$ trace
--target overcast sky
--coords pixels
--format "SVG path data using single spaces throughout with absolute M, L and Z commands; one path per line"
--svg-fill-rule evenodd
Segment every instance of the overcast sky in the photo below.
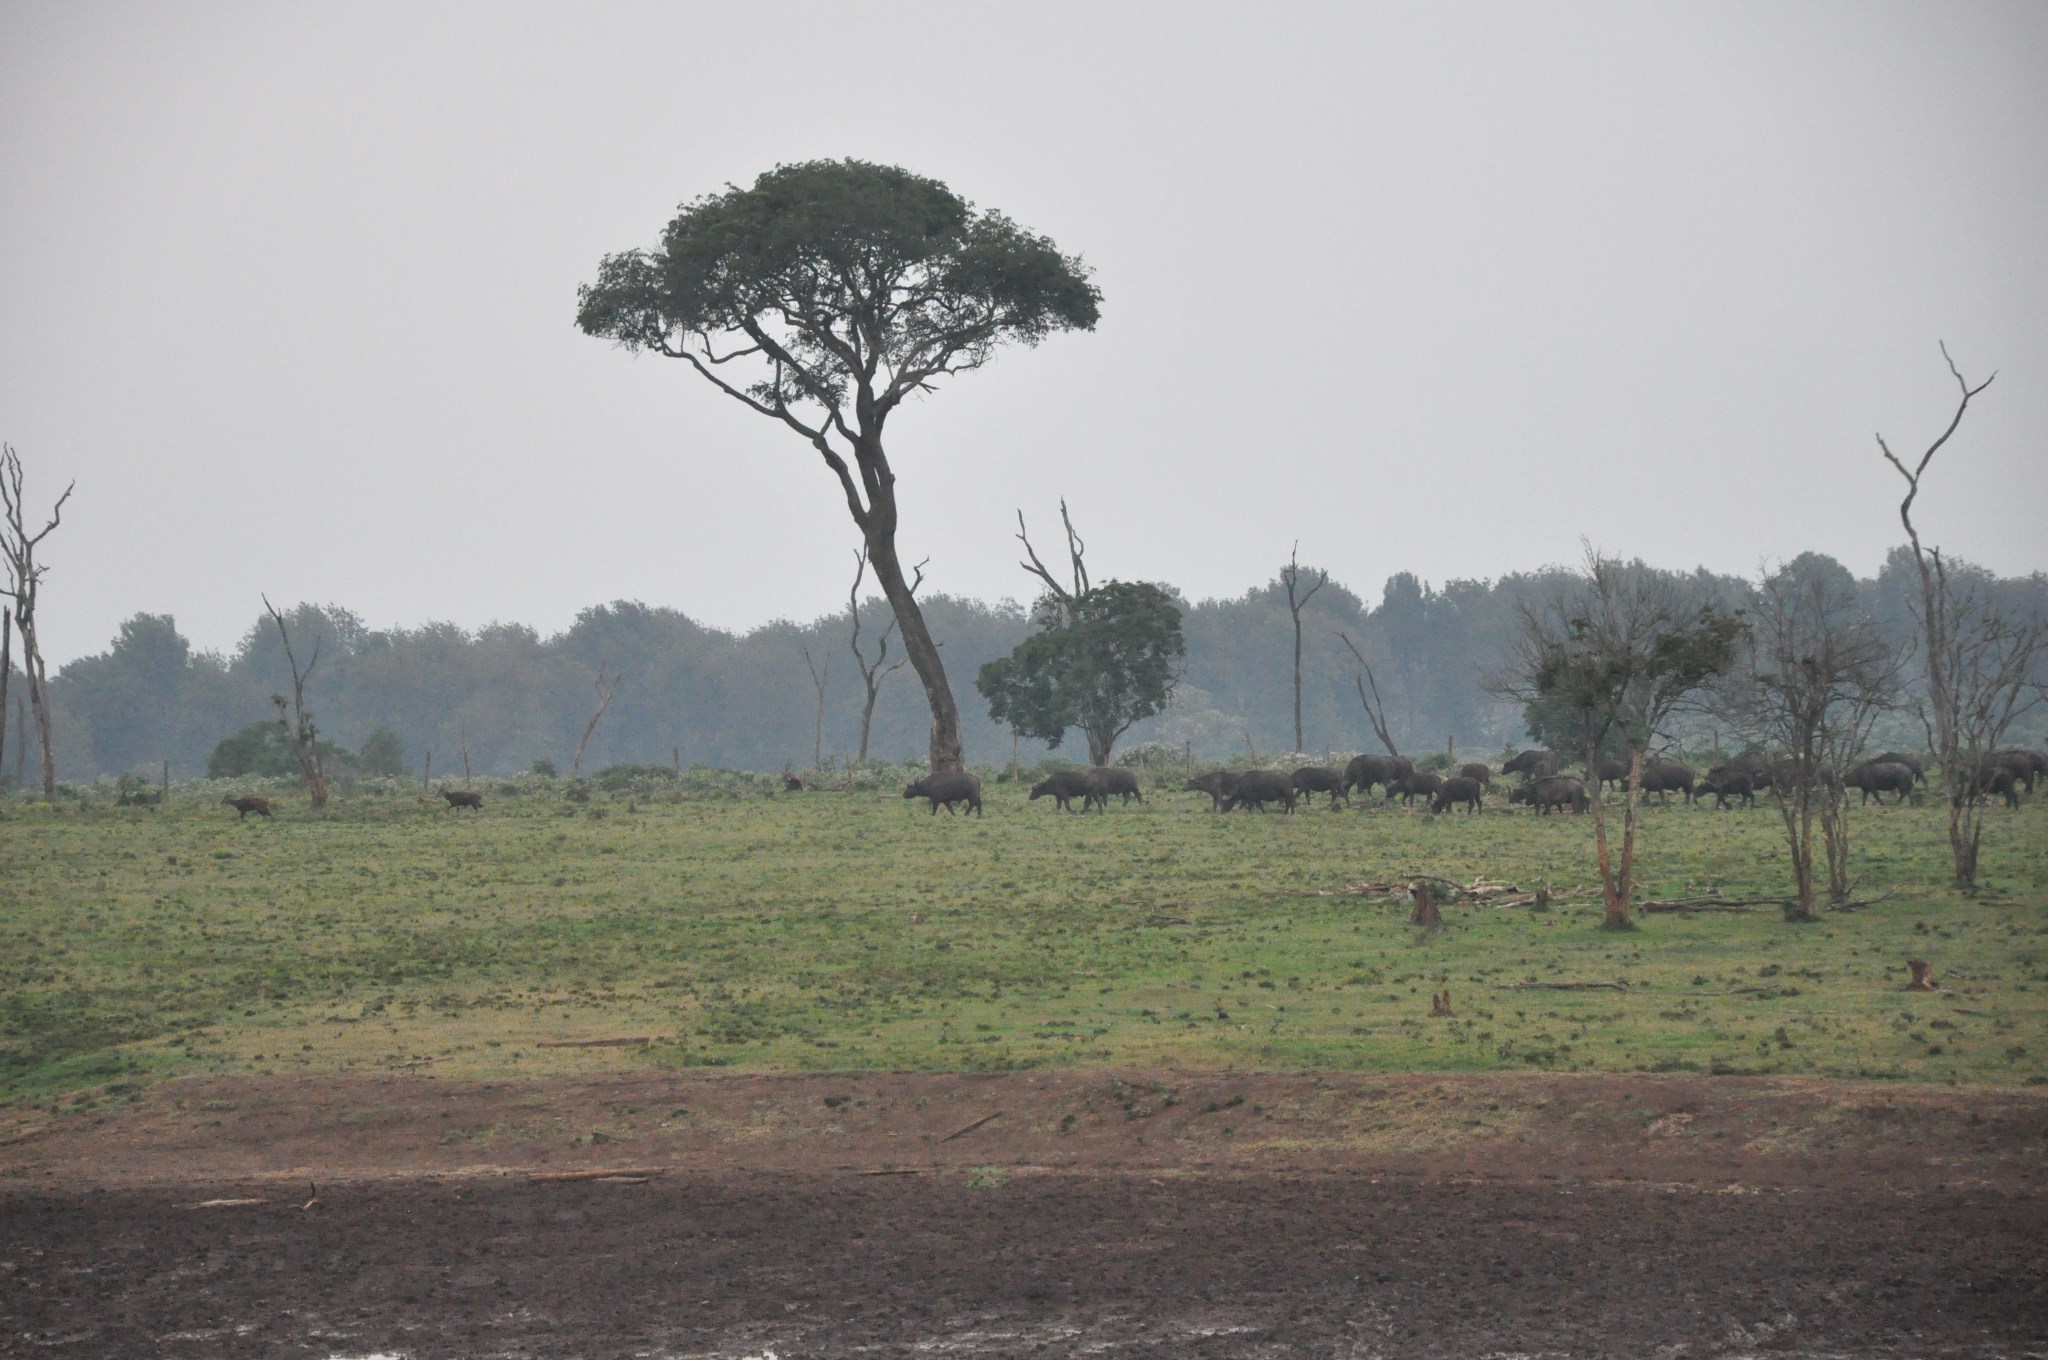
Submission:
M 1957 396 L 1936 342 L 1974 379 L 1999 372 L 1929 477 L 1922 527 L 1950 550 L 2011 575 L 2048 564 L 2048 4 L 1113 5 L 5 3 L 0 21 L 0 433 L 25 459 L 36 509 L 76 478 L 64 525 L 46 544 L 45 650 L 52 665 L 103 647 L 133 612 L 171 613 L 199 646 L 229 648 L 270 598 L 342 603 L 376 626 L 520 621 L 554 632 L 590 603 L 633 597 L 733 629 L 843 606 L 856 537 L 835 482 L 804 445 L 667 359 L 631 356 L 574 329 L 575 291 L 606 253 L 652 244 L 679 204 L 786 162 L 841 156 L 905 165 L 1083 255 L 1104 295 L 1100 328 L 1007 353 L 892 422 L 906 559 L 931 558 L 928 589 L 992 599 L 1031 594 L 1012 536 L 1017 508 L 1049 539 L 1065 494 L 1090 542 L 1093 574 L 1170 582 L 1194 598 L 1242 593 L 1299 552 L 1373 600 L 1388 573 L 1481 578 L 1576 558 L 1580 539 L 1666 566 L 1738 572 L 1812 548 L 1869 575 L 1897 539 L 1899 486 L 1872 434 L 1917 452 L 1942 429 Z

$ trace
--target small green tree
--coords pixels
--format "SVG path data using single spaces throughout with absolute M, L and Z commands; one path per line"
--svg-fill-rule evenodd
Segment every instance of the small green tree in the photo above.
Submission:
M 1062 600 L 1048 595 L 1033 612 L 1039 629 L 1006 657 L 982 666 L 976 686 L 988 701 L 992 719 L 1058 748 L 1069 729 L 1080 728 L 1087 739 L 1091 764 L 1107 765 L 1116 740 L 1136 722 L 1160 712 L 1168 702 L 1186 651 L 1179 610 L 1166 590 L 1148 583 L 1111 581 Z
M 398 736 L 387 727 L 379 725 L 367 738 L 360 749 L 359 758 L 362 773 L 373 776 L 401 777 L 408 774 L 403 746 Z
M 275 721 L 262 721 L 250 725 L 219 742 L 209 757 L 206 768 L 207 778 L 273 777 L 294 774 L 298 771 L 297 761 L 290 742 L 285 733 Z

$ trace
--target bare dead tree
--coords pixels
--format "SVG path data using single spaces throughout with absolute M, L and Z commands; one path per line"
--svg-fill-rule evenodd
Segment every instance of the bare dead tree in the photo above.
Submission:
M 572 761 L 570 779 L 580 778 L 580 764 L 592 733 L 612 701 L 622 674 L 614 675 L 608 688 L 605 682 L 606 665 L 602 664 L 594 685 L 599 702 L 581 734 Z
M 1074 601 L 1089 591 L 1091 584 L 1084 562 L 1085 544 L 1073 526 L 1064 497 L 1060 501 L 1060 513 L 1066 536 L 1071 570 L 1072 585 L 1070 589 L 1054 576 L 1037 555 L 1030 542 L 1021 508 L 1018 512 L 1020 531 L 1016 536 L 1023 545 L 1028 559 L 1018 564 L 1043 582 L 1050 597 L 1057 602 L 1062 620 L 1070 617 Z
M 1306 750 L 1302 714 L 1302 611 L 1313 597 L 1328 581 L 1328 571 L 1322 571 L 1315 583 L 1304 593 L 1299 592 L 1301 573 L 1298 563 L 1298 539 L 1291 550 L 1289 564 L 1280 571 L 1280 578 L 1285 590 L 1293 625 L 1293 713 L 1295 742 L 1294 749 L 1298 752 Z
M 1772 789 L 1784 823 L 1795 883 L 1792 917 L 1809 920 L 1817 916 L 1814 827 L 1819 823 L 1830 906 L 1849 902 L 1854 887 L 1848 871 L 1849 833 L 1847 789 L 1841 777 L 1862 750 L 1876 718 L 1896 704 L 1908 652 L 1888 640 L 1877 623 L 1859 609 L 1852 588 L 1821 575 L 1802 579 L 1785 569 L 1764 576 L 1747 611 L 1748 633 L 1742 661 L 1723 681 L 1721 707 L 1745 738 L 1786 754 L 1773 772 Z
M 32 534 L 28 531 L 23 466 L 12 445 L 0 446 L 0 508 L 4 508 L 4 520 L 0 520 L 0 565 L 4 565 L 7 580 L 1 590 L 10 600 L 14 623 L 21 636 L 22 667 L 41 747 L 44 798 L 54 804 L 56 792 L 56 765 L 47 678 L 40 643 L 38 608 L 39 589 L 47 569 L 36 561 L 37 547 L 60 525 L 62 508 L 75 488 L 75 481 L 58 497 L 42 530 Z
M 882 632 L 875 657 L 870 662 L 862 650 L 860 639 L 861 624 L 859 602 L 859 592 L 867 564 L 867 553 L 865 545 L 856 552 L 857 568 L 849 594 L 850 645 L 865 691 L 856 761 L 865 762 L 868 757 L 872 719 L 882 681 L 908 662 L 907 656 L 887 664 L 889 640 L 897 625 L 893 616 Z M 922 582 L 925 562 L 920 562 L 914 569 L 914 579 L 908 588 L 913 599 Z
M 1353 678 L 1370 727 L 1390 755 L 1399 755 L 1385 718 L 1384 709 L 1371 667 L 1365 660 L 1360 650 L 1344 632 L 1338 630 L 1337 635 L 1357 660 L 1360 670 Z
M 7 702 L 11 680 L 12 662 L 12 636 L 13 616 L 12 607 L 0 607 L 0 776 L 4 776 L 8 709 Z
M 813 663 L 806 646 L 802 646 L 801 651 L 811 678 L 817 699 L 813 766 L 813 770 L 822 769 L 822 731 L 825 712 L 829 677 L 830 657 L 826 657 L 822 669 Z
M 324 809 L 328 792 L 313 714 L 304 705 L 304 688 L 317 663 L 321 644 L 317 639 L 310 660 L 302 670 L 297 662 L 284 617 L 264 594 L 262 598 L 266 610 L 278 628 L 292 676 L 293 692 L 289 702 L 283 694 L 273 693 L 271 700 L 278 713 L 278 720 L 291 746 L 314 809 Z
M 1949 808 L 1948 831 L 1956 882 L 1968 886 L 1977 881 L 1981 840 L 1980 812 L 1988 789 L 1982 767 L 2013 721 L 2042 699 L 2038 668 L 2048 648 L 2048 620 L 2016 618 L 2007 614 L 1972 575 L 1952 575 L 1940 549 L 1925 547 L 1910 514 L 1931 460 L 1955 433 L 1971 401 L 1995 380 L 1996 374 L 1973 386 L 1963 377 L 1943 344 L 1940 350 L 1960 393 L 1951 421 L 1910 470 L 1879 434 L 1876 438 L 1882 454 L 1908 485 L 1899 509 L 1921 582 L 1921 598 L 1914 609 L 1925 673 L 1920 715 L 1941 773 Z

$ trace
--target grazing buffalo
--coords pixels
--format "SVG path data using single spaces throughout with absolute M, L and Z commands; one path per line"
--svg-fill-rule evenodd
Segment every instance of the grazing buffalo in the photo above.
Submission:
M 1144 800 L 1136 772 L 1126 767 L 1100 767 L 1094 772 L 1100 777 L 1105 803 L 1107 796 L 1118 796 L 1125 806 L 1134 796 L 1142 804 Z
M 1227 795 L 1222 810 L 1228 812 L 1240 805 L 1250 805 L 1263 812 L 1267 802 L 1280 802 L 1286 812 L 1292 813 L 1296 805 L 1296 796 L 1291 780 L 1286 776 L 1273 771 L 1253 770 L 1239 776 L 1232 791 Z
M 1755 792 L 1771 788 L 1776 762 L 1766 753 L 1756 750 L 1749 750 L 1738 755 L 1717 768 L 1747 775 Z
M 1354 790 L 1362 795 L 1369 794 L 1374 784 L 1383 786 L 1388 796 L 1392 796 L 1394 783 L 1413 770 L 1412 762 L 1408 758 L 1392 755 L 1360 755 L 1350 760 L 1345 773 L 1345 789 L 1347 793 Z
M 1546 814 L 1553 808 L 1580 813 L 1586 812 L 1592 805 L 1583 781 L 1574 777 L 1552 775 L 1537 780 L 1516 792 L 1523 795 L 1519 800 L 1532 804 L 1539 815 Z
M 1696 801 L 1702 801 L 1709 792 L 1715 796 L 1717 809 L 1724 810 L 1729 806 L 1729 800 L 1739 798 L 1745 806 L 1754 806 L 1755 777 L 1749 772 L 1724 765 L 1713 770 L 1697 784 L 1695 789 Z
M 273 814 L 269 800 L 261 796 L 249 795 L 240 797 L 226 796 L 222 799 L 222 804 L 236 808 L 239 814 L 238 820 L 245 820 L 247 815 L 253 812 L 265 818 L 271 818 Z
M 441 794 L 452 809 L 471 808 L 481 812 L 483 808 L 483 799 L 481 794 L 474 791 L 441 789 Z
M 1483 788 L 1491 788 L 1492 771 L 1488 765 L 1481 763 L 1467 763 L 1460 766 L 1457 777 L 1472 779 Z
M 2038 752 L 2022 749 L 2004 749 L 1992 753 L 1988 760 L 2012 770 L 2016 782 L 2023 784 L 2029 794 L 2034 791 L 2037 776 L 2048 774 L 2048 757 Z
M 1290 778 L 1294 788 L 1305 802 L 1312 802 L 1312 794 L 1319 792 L 1328 794 L 1329 805 L 1334 808 L 1340 799 L 1348 803 L 1345 785 L 1345 776 L 1335 769 L 1327 766 L 1298 767 Z
M 1688 804 L 1693 801 L 1696 782 L 1693 770 L 1681 762 L 1669 761 L 1655 761 L 1644 764 L 1641 779 L 1642 791 L 1658 793 L 1660 804 L 1668 802 L 1668 791 L 1682 791 Z
M 1239 776 L 1234 772 L 1218 770 L 1191 777 L 1184 785 L 1182 791 L 1207 793 L 1212 799 L 1212 810 L 1223 811 L 1230 795 L 1235 789 Z
M 1549 751 L 1542 749 L 1533 749 L 1520 752 L 1505 762 L 1502 768 L 1502 774 L 1521 774 L 1527 782 L 1556 775 L 1558 767 L 1557 757 Z
M 1861 802 L 1868 803 L 1874 795 L 1882 804 L 1881 793 L 1888 791 L 1897 793 L 1899 802 L 1904 803 L 1913 790 L 1915 776 L 1910 768 L 1900 763 L 1871 761 L 1854 766 L 1842 780 L 1843 786 L 1860 790 L 1862 795 Z
M 1055 773 L 1030 789 L 1029 800 L 1051 796 L 1059 810 L 1071 811 L 1071 800 L 1078 798 L 1082 800 L 1081 812 L 1085 813 L 1091 806 L 1106 809 L 1107 794 L 1104 782 L 1099 771 L 1094 769 L 1073 769 Z
M 1616 758 L 1604 758 L 1593 762 L 1592 773 L 1597 787 L 1603 790 L 1611 783 L 1618 790 L 1623 789 L 1631 767 L 1630 761 Z
M 905 788 L 902 797 L 907 800 L 922 797 L 930 799 L 932 815 L 943 804 L 951 817 L 954 812 L 954 803 L 961 803 L 978 816 L 983 816 L 981 782 L 977 776 L 964 771 L 939 771 L 928 775 Z
M 1454 805 L 1465 804 L 1472 815 L 1481 812 L 1481 783 L 1472 777 L 1460 775 L 1444 780 L 1436 792 L 1431 811 L 1439 814 L 1448 812 Z
M 2018 776 L 2012 766 L 1988 760 L 1978 767 L 1972 788 L 1973 793 L 1981 797 L 2002 797 L 2009 808 L 2017 809 L 2020 805 L 2018 793 Z
M 1388 795 L 1390 800 L 1394 792 L 1400 793 L 1404 805 L 1412 806 L 1416 797 L 1421 796 L 1427 801 L 1435 797 L 1443 782 L 1440 776 L 1427 772 L 1412 772 L 1399 779 Z
M 1925 758 L 1911 753 L 1885 752 L 1871 758 L 1868 764 L 1898 764 L 1907 766 L 1913 773 L 1916 783 L 1925 783 L 1927 763 Z

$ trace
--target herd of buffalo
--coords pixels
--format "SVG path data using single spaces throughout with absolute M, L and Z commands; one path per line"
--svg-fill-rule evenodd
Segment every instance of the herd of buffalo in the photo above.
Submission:
M 1206 793 L 1219 813 L 1245 807 L 1261 811 L 1274 804 L 1288 813 L 1320 792 L 1332 808 L 1380 788 L 1387 802 L 1398 796 L 1410 807 L 1422 798 L 1433 812 L 1444 813 L 1460 807 L 1477 814 L 1495 773 L 1487 763 L 1468 763 L 1445 775 L 1417 769 L 1409 758 L 1393 755 L 1359 755 L 1341 771 L 1333 766 L 1304 766 L 1289 774 L 1269 770 L 1213 771 L 1188 779 L 1182 791 Z M 1691 767 L 1675 760 L 1651 759 L 1640 770 L 1641 791 L 1665 802 L 1674 791 L 1693 804 L 1712 794 L 1717 808 L 1754 804 L 1755 793 L 1786 784 L 1797 772 L 1786 760 L 1750 751 L 1697 776 Z M 1560 772 L 1559 757 L 1546 750 L 1528 750 L 1507 759 L 1499 773 L 1521 777 L 1507 795 L 1509 803 L 1528 804 L 1538 813 L 1588 810 L 1591 800 L 1586 781 Z M 1053 774 L 1030 789 L 1030 799 L 1050 798 L 1062 810 L 1106 809 L 1110 798 L 1144 800 L 1135 771 L 1122 767 L 1069 769 Z M 1864 803 L 1890 792 L 1902 803 L 1926 780 L 1927 760 L 1911 753 L 1887 752 L 1858 764 L 1839 776 L 1826 765 L 1817 770 L 1818 781 L 1860 791 Z M 2013 749 L 1994 752 L 1979 765 L 1975 781 L 1978 792 L 2018 807 L 2020 789 L 2032 793 L 2037 778 L 2048 777 L 2048 753 Z M 933 815 L 942 806 L 982 813 L 981 780 L 970 772 L 936 772 L 906 787 L 904 799 L 928 798 Z M 1632 769 L 1628 760 L 1600 760 L 1589 770 L 1598 791 L 1612 784 L 1627 792 Z

